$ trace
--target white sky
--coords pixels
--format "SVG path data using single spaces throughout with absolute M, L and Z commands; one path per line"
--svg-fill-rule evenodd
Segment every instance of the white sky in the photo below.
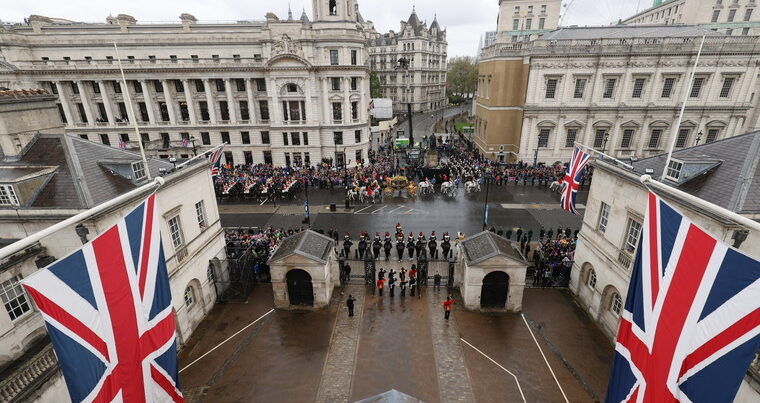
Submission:
M 104 22 L 107 15 L 122 13 L 132 15 L 139 21 L 179 21 L 178 16 L 184 12 L 192 14 L 200 20 L 263 20 L 266 13 L 272 11 L 281 18 L 287 18 L 288 0 L 131 0 L 127 1 L 99 0 L 33 0 L 27 1 L 3 0 L 0 9 L 0 20 L 18 22 L 33 14 L 91 22 Z M 377 30 L 382 33 L 392 29 L 399 31 L 399 21 L 408 19 L 414 3 L 419 17 L 430 24 L 436 14 L 440 25 L 448 30 L 449 56 L 474 55 L 482 32 L 495 30 L 498 11 L 498 0 L 360 0 L 360 10 L 365 19 L 373 21 Z M 563 0 L 563 5 L 571 4 L 562 25 L 606 25 L 652 5 L 652 0 Z M 289 0 L 296 19 L 304 8 L 311 19 L 311 0 Z

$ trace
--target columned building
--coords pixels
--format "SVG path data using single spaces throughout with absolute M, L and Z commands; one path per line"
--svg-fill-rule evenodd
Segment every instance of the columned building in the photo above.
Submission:
M 27 23 L 0 28 L 0 88 L 44 88 L 59 96 L 58 108 L 67 133 L 95 142 L 136 151 L 141 141 L 149 154 L 163 158 L 184 158 L 225 141 L 225 159 L 227 164 L 268 163 L 279 165 L 315 165 L 325 159 L 352 164 L 367 157 L 369 138 L 369 80 L 366 38 L 355 1 L 313 0 L 313 22 L 304 14 L 298 19 L 281 20 L 270 12 L 264 21 L 240 21 L 205 23 L 188 14 L 182 14 L 178 23 L 138 24 L 134 17 L 121 14 L 102 24 L 64 22 L 41 16 L 30 16 Z M 122 82 L 118 60 L 120 56 L 127 82 Z M 135 120 L 139 127 L 139 139 L 132 126 Z
M 370 57 L 370 69 L 377 72 L 382 86 L 383 97 L 393 99 L 394 113 L 407 113 L 407 104 L 411 103 L 414 112 L 422 112 L 442 108 L 449 103 L 446 95 L 447 49 L 446 30 L 442 30 L 435 17 L 428 29 L 427 23 L 420 20 L 414 10 L 406 22 L 402 21 L 399 33 L 393 31 L 383 34 L 375 32 L 370 33 L 369 47 Z M 401 58 L 406 58 L 409 62 L 409 70 L 398 69 L 397 61 Z
M 760 114 L 758 110 L 760 49 L 757 45 L 758 37 L 729 37 L 717 32 L 693 26 L 668 25 L 664 26 L 628 26 L 573 28 L 561 28 L 532 41 L 516 44 L 498 41 L 480 54 L 478 91 L 474 106 L 476 118 L 475 145 L 488 157 L 494 159 L 534 161 L 550 163 L 568 160 L 575 141 L 619 158 L 639 159 L 660 153 L 667 149 L 674 135 L 676 149 L 713 141 L 760 128 Z M 693 85 L 687 84 L 703 35 L 707 35 Z M 679 127 L 675 128 L 684 94 L 688 97 L 684 118 Z
M 757 10 L 759 4 L 754 0 L 654 0 L 651 7 L 632 16 L 622 21 L 622 24 L 629 25 L 683 24 L 694 25 L 731 35 L 745 36 L 750 35 L 760 35 L 760 11 Z
M 556 29 L 559 25 L 562 0 L 499 0 L 499 14 L 497 18 L 497 37 L 503 42 L 515 42 L 527 40 Z

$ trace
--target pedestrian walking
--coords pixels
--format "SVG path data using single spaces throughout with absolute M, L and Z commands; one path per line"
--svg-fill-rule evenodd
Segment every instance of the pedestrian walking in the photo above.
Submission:
M 440 289 L 440 288 L 442 277 L 437 271 L 436 274 L 434 276 L 434 291 L 439 291 Z
M 449 319 L 452 308 L 452 306 L 455 302 L 455 300 L 449 295 L 446 300 L 443 304 L 443 306 L 445 314 L 445 320 Z
M 354 303 L 356 300 L 350 293 L 349 296 L 346 302 L 346 303 L 348 310 L 348 316 L 353 318 L 354 314 Z
M 377 286 L 379 295 L 381 296 L 383 295 L 383 291 L 384 285 L 386 281 L 384 278 L 381 278 L 377 280 Z

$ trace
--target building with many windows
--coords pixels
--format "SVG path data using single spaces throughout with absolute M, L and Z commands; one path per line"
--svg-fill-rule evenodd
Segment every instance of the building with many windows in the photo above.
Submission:
M 659 180 L 665 168 L 666 153 L 633 162 L 633 170 L 599 159 L 593 163 L 595 170 L 574 258 L 570 287 L 580 305 L 612 341 L 616 336 L 631 277 L 632 264 L 638 247 L 647 203 L 648 190 L 638 179 L 646 173 Z M 758 131 L 675 151 L 662 183 L 752 219 L 760 217 L 760 131 Z M 715 238 L 736 248 L 756 259 L 760 259 L 760 233 L 746 230 L 742 225 L 708 212 L 689 201 L 673 195 L 658 193 L 664 200 Z M 754 402 L 760 395 L 760 362 L 755 360 L 736 397 L 735 402 Z
M 651 7 L 624 20 L 621 24 L 630 25 L 654 25 L 661 24 L 666 25 L 679 24 L 696 25 L 709 29 L 725 33 L 729 35 L 760 35 L 760 16 L 757 10 L 758 2 L 752 0 L 655 0 Z
M 674 135 L 676 149 L 720 139 L 760 128 L 759 96 L 760 50 L 757 37 L 731 37 L 696 26 L 668 25 L 664 26 L 631 26 L 562 28 L 525 43 L 498 42 L 482 51 L 479 63 L 479 86 L 474 106 L 476 118 L 475 145 L 489 158 L 500 160 L 512 159 L 552 163 L 569 159 L 575 141 L 620 158 L 644 158 L 665 151 Z M 695 62 L 702 35 L 707 35 L 693 85 L 688 84 L 690 71 Z M 689 96 L 681 126 L 674 129 L 684 95 Z
M 67 133 L 99 143 L 134 151 L 142 141 L 151 156 L 185 158 L 195 153 L 226 141 L 225 159 L 228 164 L 259 163 L 314 165 L 325 159 L 353 162 L 366 159 L 369 140 L 369 89 L 366 38 L 355 1 L 313 0 L 313 22 L 305 14 L 298 19 L 281 20 L 271 12 L 264 21 L 240 21 L 205 23 L 188 14 L 182 14 L 178 23 L 138 23 L 133 17 L 121 14 L 107 19 L 106 23 L 80 23 L 33 15 L 24 24 L 0 26 L 0 88 L 44 88 L 59 96 L 58 108 Z M 122 82 L 117 59 L 120 55 L 127 82 Z M 139 124 L 139 139 L 132 128 L 133 121 Z
M 499 13 L 497 19 L 497 37 L 503 42 L 517 42 L 532 39 L 542 34 L 556 29 L 559 25 L 562 0 L 499 0 Z
M 447 50 L 446 30 L 441 29 L 436 17 L 428 28 L 426 23 L 420 20 L 414 10 L 406 22 L 402 21 L 399 33 L 393 31 L 383 34 L 372 32 L 369 39 L 370 69 L 377 72 L 382 86 L 383 97 L 392 99 L 395 113 L 406 113 L 408 104 L 411 103 L 413 112 L 420 112 L 438 109 L 448 105 L 448 99 L 446 94 Z M 398 69 L 398 61 L 402 57 L 409 61 L 409 69 Z
M 0 91 L 0 122 L 14 123 L 19 133 L 36 132 L 30 137 L 23 136 L 24 144 L 19 150 L 12 135 L 0 134 L 4 157 L 0 162 L 0 246 L 5 246 L 149 182 L 148 176 L 164 175 L 165 182 L 156 192 L 163 248 L 168 270 L 179 345 L 184 344 L 217 300 L 217 280 L 226 281 L 225 243 L 208 162 L 200 161 L 171 174 L 172 163 L 150 158 L 146 167 L 139 154 L 60 133 L 37 133 L 37 128 L 44 132 L 50 117 L 58 119 L 56 98 L 33 91 L 14 91 L 12 95 Z M 66 401 L 68 397 L 41 315 L 19 281 L 74 251 L 113 225 L 150 194 L 151 188 L 142 193 L 91 218 L 78 225 L 59 231 L 0 261 L 0 296 L 4 309 L 0 309 L 0 401 Z M 9 112 L 8 102 L 18 103 L 19 108 Z

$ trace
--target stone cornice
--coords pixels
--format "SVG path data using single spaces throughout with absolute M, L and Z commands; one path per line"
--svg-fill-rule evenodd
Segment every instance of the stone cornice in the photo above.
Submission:
M 555 106 L 549 105 L 543 106 L 526 104 L 524 108 L 525 114 L 535 112 L 537 115 L 544 111 L 561 113 L 584 112 L 589 113 L 600 112 L 619 113 L 617 112 L 632 113 L 666 112 L 668 111 L 676 113 L 680 110 L 680 106 L 622 106 L 618 105 L 612 106 Z M 750 104 L 740 106 L 734 105 L 725 105 L 687 106 L 685 111 L 690 112 L 720 111 L 725 112 L 734 112 L 745 113 L 753 108 Z
M 369 67 L 362 65 L 354 65 L 338 66 L 330 65 L 328 66 L 315 66 L 310 68 L 306 68 L 301 66 L 285 67 L 277 67 L 255 66 L 244 67 L 240 66 L 220 67 L 203 67 L 189 66 L 185 68 L 180 67 L 168 68 L 134 68 L 125 70 L 125 75 L 144 73 L 180 73 L 185 74 L 194 72 L 203 73 L 257 72 L 299 71 L 316 72 L 347 71 L 354 71 L 358 70 L 369 73 Z M 69 70 L 63 69 L 37 70 L 25 69 L 21 69 L 13 71 L 0 71 L 0 76 L 5 75 L 32 75 L 36 76 L 43 75 L 59 76 L 74 75 L 82 76 L 87 74 L 104 75 L 112 75 L 120 77 L 120 73 L 117 67 L 110 69 L 73 69 Z

